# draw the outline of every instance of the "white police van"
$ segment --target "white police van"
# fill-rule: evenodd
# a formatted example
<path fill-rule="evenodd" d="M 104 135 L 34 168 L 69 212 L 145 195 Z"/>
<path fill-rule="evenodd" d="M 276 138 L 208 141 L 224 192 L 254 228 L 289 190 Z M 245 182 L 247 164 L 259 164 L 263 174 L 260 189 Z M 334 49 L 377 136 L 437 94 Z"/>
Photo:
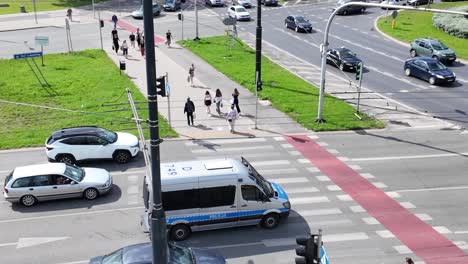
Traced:
<path fill-rule="evenodd" d="M 167 228 L 171 239 L 178 241 L 186 239 L 192 231 L 198 231 L 259 224 L 265 228 L 270 229 L 276 227 L 282 219 L 288 218 L 291 206 L 287 194 L 278 184 L 268 181 L 255 170 L 247 160 L 241 157 L 241 160 L 229 159 L 190 161 L 161 164 L 162 199 L 167 221 Z M 151 204 L 152 200 L 150 179 L 146 177 L 144 186 L 145 192 L 144 196 L 146 212 L 142 218 L 145 231 L 149 232 Z"/>

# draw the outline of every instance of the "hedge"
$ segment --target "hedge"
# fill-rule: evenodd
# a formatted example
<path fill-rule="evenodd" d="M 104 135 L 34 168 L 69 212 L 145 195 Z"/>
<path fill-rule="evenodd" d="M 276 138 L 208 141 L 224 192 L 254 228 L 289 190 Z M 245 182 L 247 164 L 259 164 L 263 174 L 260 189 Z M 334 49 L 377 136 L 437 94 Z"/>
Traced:
<path fill-rule="evenodd" d="M 435 27 L 451 35 L 461 38 L 468 39 L 468 20 L 465 16 L 457 14 L 435 13 L 432 18 L 432 22 Z M 451 10 L 468 12 L 468 4 L 467 6 L 463 6 L 449 9 Z"/>

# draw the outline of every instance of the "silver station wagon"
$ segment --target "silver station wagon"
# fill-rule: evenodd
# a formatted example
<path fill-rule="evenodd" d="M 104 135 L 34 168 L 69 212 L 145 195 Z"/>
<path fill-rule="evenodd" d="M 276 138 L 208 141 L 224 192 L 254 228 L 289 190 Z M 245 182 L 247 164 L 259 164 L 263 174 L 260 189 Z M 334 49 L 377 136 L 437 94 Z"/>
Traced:
<path fill-rule="evenodd" d="M 17 167 L 6 177 L 3 191 L 5 199 L 13 203 L 19 202 L 25 206 L 33 206 L 39 201 L 78 197 L 83 197 L 89 200 L 92 200 L 103 194 L 107 193 L 111 188 L 112 184 L 112 178 L 107 170 L 96 168 L 81 168 L 76 166 L 63 163 L 50 163 L 45 164 Z"/>

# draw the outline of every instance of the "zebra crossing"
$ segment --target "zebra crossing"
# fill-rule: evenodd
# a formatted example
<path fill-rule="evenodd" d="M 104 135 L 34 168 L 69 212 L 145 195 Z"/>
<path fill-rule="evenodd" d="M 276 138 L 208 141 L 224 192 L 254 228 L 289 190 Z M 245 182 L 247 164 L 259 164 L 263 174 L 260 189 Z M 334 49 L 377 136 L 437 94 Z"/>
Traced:
<path fill-rule="evenodd" d="M 383 256 L 394 263 L 401 258 L 402 254 L 417 259 L 413 254 L 374 218 L 370 216 L 367 212 L 339 187 L 333 184 L 329 178 L 305 158 L 281 137 L 273 138 L 225 139 L 218 139 L 198 141 L 185 141 L 185 147 L 198 159 L 239 158 L 247 158 L 260 174 L 270 181 L 280 184 L 289 196 L 292 208 L 289 219 L 277 228 L 278 235 L 268 234 L 269 238 L 264 238 L 245 241 L 248 245 L 268 248 L 274 252 L 268 262 L 277 263 L 290 263 L 294 256 L 295 237 L 306 235 L 305 230 L 315 234 L 318 228 L 323 228 L 325 234 L 323 238 L 330 260 L 334 263 L 349 263 L 341 252 L 345 248 L 355 246 L 366 248 L 371 251 L 381 251 Z M 218 249 L 230 249 L 243 246 L 236 243 L 232 245 L 213 245 L 206 242 L 201 246 Z M 246 263 L 246 257 L 231 259 L 230 263 Z M 384 188 L 385 184 L 377 182 L 373 184 L 379 188 Z M 373 175 L 362 173 L 370 180 L 374 180 Z M 291 248 L 287 251 L 274 251 L 274 249 L 286 248 Z M 354 165 L 352 169 L 361 170 L 360 166 Z M 327 147 L 326 142 L 321 142 L 320 146 Z M 338 150 L 330 149 L 334 153 L 339 155 Z M 319 140 L 314 134 L 309 137 Z M 411 208 L 409 204 L 402 202 L 402 206 L 406 205 Z M 358 263 L 367 263 L 366 259 Z"/>

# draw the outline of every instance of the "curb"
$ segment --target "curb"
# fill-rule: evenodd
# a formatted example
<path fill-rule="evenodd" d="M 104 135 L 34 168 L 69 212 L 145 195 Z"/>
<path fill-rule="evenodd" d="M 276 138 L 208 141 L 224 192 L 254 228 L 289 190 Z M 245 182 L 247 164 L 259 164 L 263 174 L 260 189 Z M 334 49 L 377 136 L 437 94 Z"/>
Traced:
<path fill-rule="evenodd" d="M 384 37 L 385 37 L 398 44 L 404 46 L 408 48 L 410 48 L 410 44 L 407 43 L 397 39 L 385 33 L 378 28 L 377 23 L 380 18 L 387 16 L 385 15 L 380 15 L 382 16 L 378 16 L 374 21 L 374 29 L 375 29 Z M 464 60 L 459 58 L 457 58 L 459 62 L 463 63 L 468 65 L 468 60 Z"/>

